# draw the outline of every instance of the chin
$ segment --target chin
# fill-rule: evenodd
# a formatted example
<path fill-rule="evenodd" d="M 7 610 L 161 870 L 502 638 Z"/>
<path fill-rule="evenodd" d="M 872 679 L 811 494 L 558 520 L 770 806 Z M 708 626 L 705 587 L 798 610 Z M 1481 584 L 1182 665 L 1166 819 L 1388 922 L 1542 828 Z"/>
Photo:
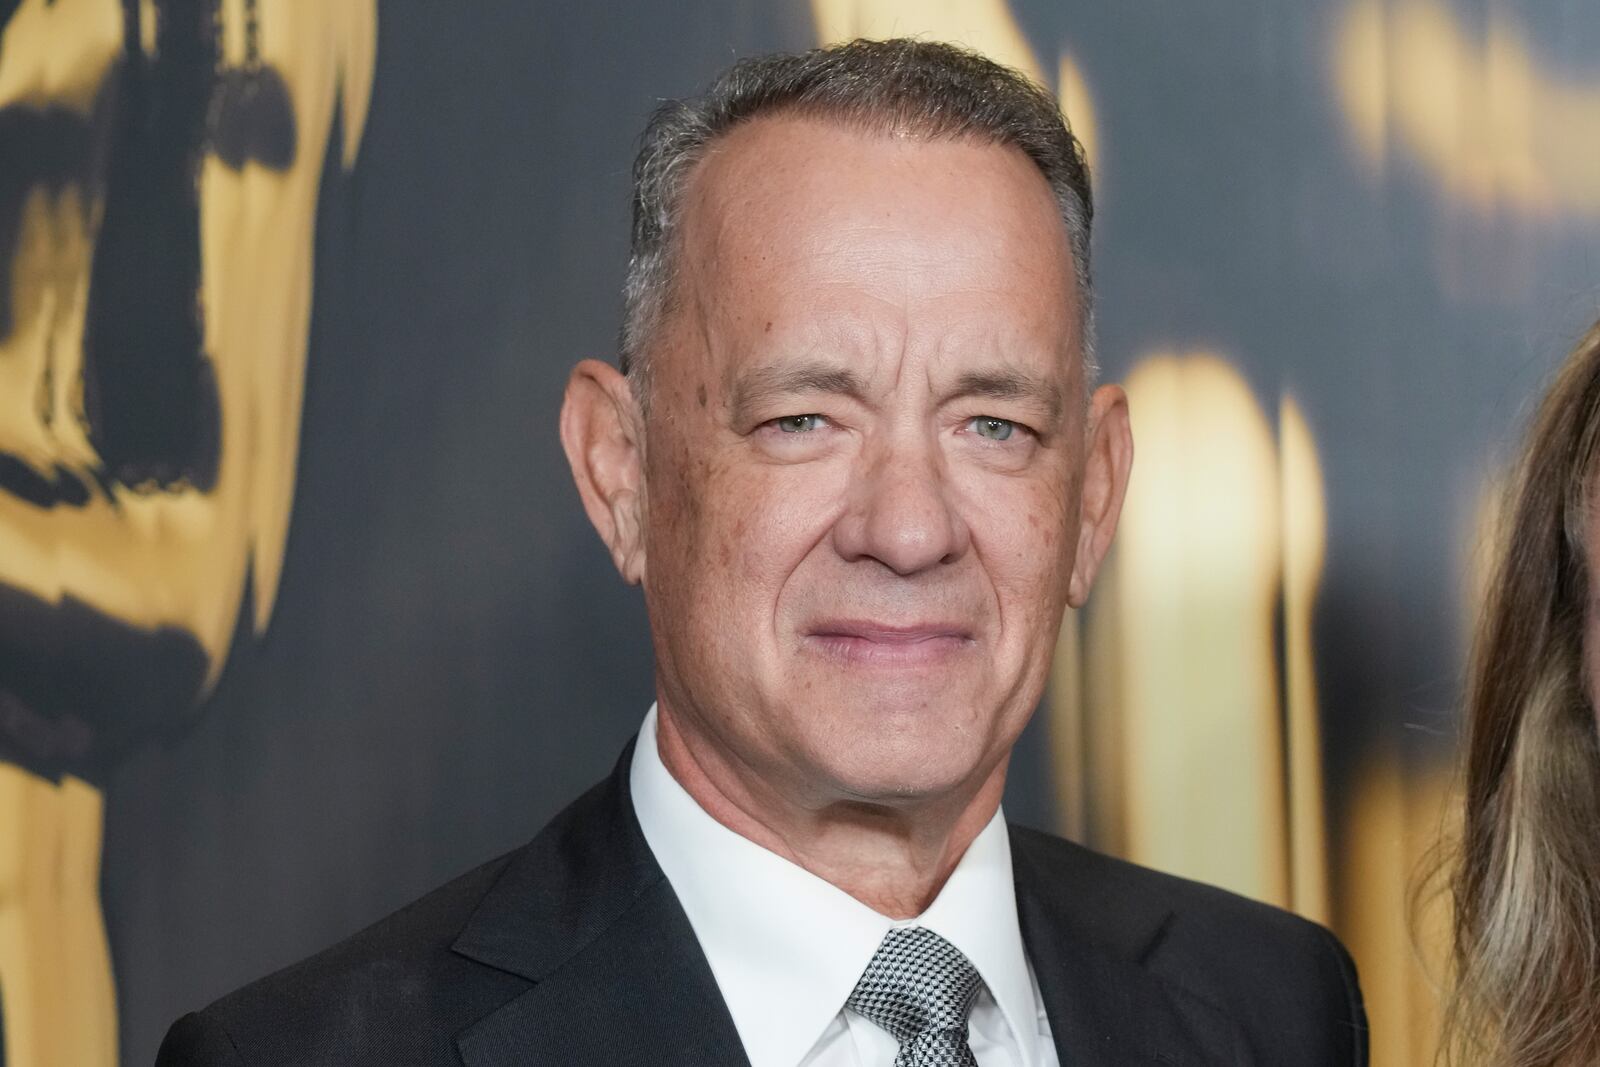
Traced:
<path fill-rule="evenodd" d="M 868 803 L 912 802 L 940 797 L 972 786 L 984 763 L 981 753 L 964 744 L 938 744 L 926 738 L 918 738 L 912 743 L 877 736 L 862 738 L 840 751 L 828 753 L 818 761 L 843 795 Z"/>
<path fill-rule="evenodd" d="M 866 802 L 930 798 L 970 790 L 994 767 L 1005 743 L 1004 711 L 980 680 L 942 676 L 942 672 L 888 678 L 868 672 L 868 677 L 795 678 L 791 691 L 806 694 L 802 701 L 770 705 L 772 714 L 790 740 L 789 750 L 815 781 L 829 783 L 832 792 Z"/>

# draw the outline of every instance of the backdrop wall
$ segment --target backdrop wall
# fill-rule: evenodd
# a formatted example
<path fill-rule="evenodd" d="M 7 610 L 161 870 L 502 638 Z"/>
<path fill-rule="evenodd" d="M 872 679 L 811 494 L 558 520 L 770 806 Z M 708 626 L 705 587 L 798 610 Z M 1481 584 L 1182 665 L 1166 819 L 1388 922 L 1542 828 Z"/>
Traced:
<path fill-rule="evenodd" d="M 628 170 L 636 135 L 656 101 L 692 92 L 739 54 L 911 31 L 965 42 L 1030 71 L 1059 94 L 1095 166 L 1100 349 L 1107 377 L 1129 383 L 1139 452 L 1125 530 L 1089 611 L 1067 620 L 1049 695 L 1019 750 L 1006 803 L 1011 817 L 1297 909 L 1332 924 L 1358 955 L 1381 1066 L 1425 1063 L 1435 1022 L 1426 916 L 1415 953 L 1403 895 L 1447 796 L 1480 530 L 1528 399 L 1600 308 L 1600 10 L 1583 1 L 1342 0 L 1332 3 L 788 2 L 524 3 L 32 0 L 0 8 L 0 505 L 0 1012 L 6 1065 L 148 1063 L 173 1017 L 359 928 L 465 868 L 517 845 L 610 765 L 653 697 L 642 601 L 616 578 L 571 489 L 554 428 L 565 372 L 576 359 L 613 353 L 626 248 Z"/>

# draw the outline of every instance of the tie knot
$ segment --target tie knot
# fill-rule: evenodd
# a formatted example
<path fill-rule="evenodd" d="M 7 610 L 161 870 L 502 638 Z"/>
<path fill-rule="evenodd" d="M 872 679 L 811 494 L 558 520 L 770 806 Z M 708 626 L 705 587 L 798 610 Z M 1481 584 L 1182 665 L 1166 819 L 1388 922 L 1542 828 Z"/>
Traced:
<path fill-rule="evenodd" d="M 895 928 L 886 935 L 846 1002 L 846 1006 L 889 1032 L 904 1046 L 921 1035 L 958 1031 L 964 1048 L 968 1017 L 982 982 L 977 970 L 957 948 L 933 931 L 922 927 Z"/>

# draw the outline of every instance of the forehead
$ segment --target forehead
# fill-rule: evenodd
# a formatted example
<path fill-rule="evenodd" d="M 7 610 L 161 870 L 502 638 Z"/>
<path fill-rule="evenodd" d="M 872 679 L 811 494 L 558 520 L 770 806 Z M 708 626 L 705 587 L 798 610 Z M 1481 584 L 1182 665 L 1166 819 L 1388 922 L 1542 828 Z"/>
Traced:
<path fill-rule="evenodd" d="M 680 254 L 694 297 L 712 316 L 741 323 L 824 319 L 843 329 L 855 318 L 902 318 L 909 331 L 921 326 L 949 340 L 955 330 L 987 335 L 1017 334 L 1077 350 L 1076 284 L 1066 230 L 1049 184 L 1027 155 L 1014 148 L 971 138 L 927 138 L 854 128 L 837 121 L 780 114 L 750 121 L 716 142 L 691 177 L 683 206 Z"/>

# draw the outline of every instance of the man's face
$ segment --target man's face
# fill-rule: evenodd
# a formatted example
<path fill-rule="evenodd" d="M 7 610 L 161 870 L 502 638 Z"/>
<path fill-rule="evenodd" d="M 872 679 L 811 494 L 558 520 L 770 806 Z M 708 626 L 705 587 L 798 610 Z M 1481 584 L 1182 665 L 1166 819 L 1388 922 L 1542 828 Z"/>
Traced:
<path fill-rule="evenodd" d="M 1050 187 L 1019 151 L 965 140 L 932 141 L 862 133 L 824 122 L 781 116 L 753 121 L 720 141 L 693 176 L 685 197 L 677 304 L 661 327 L 645 438 L 642 573 L 657 654 L 660 701 L 687 738 L 804 803 L 915 800 L 978 786 L 1000 767 L 1040 696 L 1063 609 L 1086 592 L 1093 565 L 1075 574 L 1087 437 L 1072 256 Z"/>

